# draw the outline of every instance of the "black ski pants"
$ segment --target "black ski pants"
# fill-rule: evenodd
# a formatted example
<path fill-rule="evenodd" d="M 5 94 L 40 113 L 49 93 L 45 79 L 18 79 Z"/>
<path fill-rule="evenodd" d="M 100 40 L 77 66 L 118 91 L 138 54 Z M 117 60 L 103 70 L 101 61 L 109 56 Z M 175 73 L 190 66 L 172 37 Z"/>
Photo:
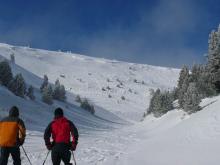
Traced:
<path fill-rule="evenodd" d="M 73 165 L 70 162 L 71 156 L 71 152 L 69 150 L 69 145 L 68 145 L 64 143 L 58 143 L 53 146 L 51 155 L 52 159 L 53 165 L 60 165 L 62 159 L 62 161 L 63 161 L 65 165 Z"/>
<path fill-rule="evenodd" d="M 0 157 L 0 165 L 7 165 L 9 156 L 11 154 L 13 160 L 13 164 L 16 165 L 21 165 L 20 152 L 20 151 L 19 147 L 2 147 L 0 153 L 1 154 Z"/>

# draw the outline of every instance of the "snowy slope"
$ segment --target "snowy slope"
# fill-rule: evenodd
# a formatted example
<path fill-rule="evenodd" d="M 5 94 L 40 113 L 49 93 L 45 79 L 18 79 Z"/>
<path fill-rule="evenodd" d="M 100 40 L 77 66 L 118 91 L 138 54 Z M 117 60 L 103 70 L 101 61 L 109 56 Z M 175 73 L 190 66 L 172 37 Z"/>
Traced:
<path fill-rule="evenodd" d="M 36 102 L 14 96 L 13 94 L 4 87 L 0 86 L 0 117 L 5 116 L 8 112 L 8 108 L 13 105 L 17 105 L 21 110 L 21 116 L 25 121 L 28 128 L 28 134 L 24 146 L 31 160 L 33 165 L 37 165 L 42 164 L 47 152 L 43 139 L 43 130 L 46 126 L 53 116 L 53 109 L 61 105 L 65 110 L 65 115 L 73 121 L 79 129 L 80 133 L 80 138 L 78 147 L 75 153 L 77 164 L 84 165 L 163 165 L 217 165 L 220 161 L 219 152 L 220 154 L 220 96 L 203 100 L 202 104 L 203 110 L 190 116 L 179 110 L 175 110 L 171 111 L 160 118 L 155 118 L 149 115 L 143 122 L 131 124 L 125 120 L 139 120 L 147 106 L 150 98 L 149 93 L 150 88 L 158 88 L 166 89 L 173 88 L 176 84 L 179 70 L 175 69 L 128 63 L 88 57 L 69 53 L 56 52 L 34 49 L 23 47 L 16 47 L 4 44 L 0 44 L 0 60 L 4 58 L 9 59 L 11 53 L 15 54 L 16 62 L 17 66 L 12 64 L 13 73 L 22 73 L 27 83 L 35 87 Z M 46 105 L 40 101 L 40 95 L 39 88 L 44 74 L 47 74 L 52 84 L 58 78 L 67 87 L 68 93 L 68 103 L 63 103 L 56 100 L 52 106 Z M 78 107 L 74 100 L 76 93 L 88 98 L 95 104 L 97 110 L 96 117 Z M 26 165 L 29 164 L 23 152 L 21 152 L 22 164 Z M 46 162 L 46 165 L 51 165 L 50 156 Z M 121 96 L 125 96 L 125 100 L 121 100 Z M 110 94 L 112 98 L 107 97 Z"/>
<path fill-rule="evenodd" d="M 129 63 L 89 57 L 76 54 L 67 53 L 50 51 L 21 47 L 12 46 L 5 44 L 0 44 L 0 54 L 8 59 L 10 58 L 10 54 L 14 53 L 16 62 L 20 66 L 34 74 L 42 78 L 44 74 L 47 74 L 51 83 L 54 83 L 57 78 L 59 78 L 69 92 L 74 94 L 78 94 L 83 97 L 86 97 L 96 105 L 116 114 L 121 117 L 126 119 L 139 120 L 148 106 L 150 96 L 149 95 L 149 88 L 156 88 L 167 89 L 172 88 L 176 85 L 179 72 L 178 69 L 167 68 L 145 65 Z M 39 83 L 30 82 L 30 85 L 34 83 L 35 87 L 39 87 Z M 71 103 L 74 99 L 74 97 L 67 97 Z M 120 99 L 124 95 L 125 100 Z"/>
<path fill-rule="evenodd" d="M 220 161 L 219 152 L 220 154 L 220 113 L 219 109 L 220 105 L 220 96 L 212 98 L 203 100 L 201 105 L 206 107 L 203 110 L 197 113 L 190 116 L 186 115 L 181 111 L 172 111 L 160 118 L 156 119 L 150 116 L 142 123 L 135 126 L 135 131 L 138 136 L 139 142 L 129 146 L 128 152 L 127 152 L 118 160 L 113 159 L 105 164 L 107 165 L 112 163 L 112 161 L 117 165 L 130 165 L 134 164 L 143 165 L 189 165 L 218 165 Z"/>

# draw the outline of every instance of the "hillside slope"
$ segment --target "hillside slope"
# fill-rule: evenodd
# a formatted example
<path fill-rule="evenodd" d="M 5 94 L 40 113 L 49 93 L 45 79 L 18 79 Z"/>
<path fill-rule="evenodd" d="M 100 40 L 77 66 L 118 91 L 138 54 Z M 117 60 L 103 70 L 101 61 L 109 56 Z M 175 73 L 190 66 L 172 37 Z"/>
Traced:
<path fill-rule="evenodd" d="M 63 85 L 64 84 L 68 92 L 85 97 L 95 104 L 128 120 L 140 120 L 144 112 L 148 106 L 150 95 L 149 89 L 161 88 L 162 89 L 168 89 L 173 88 L 176 84 L 179 73 L 178 69 L 167 68 L 145 65 L 115 61 L 84 56 L 76 54 L 67 53 L 50 51 L 21 47 L 12 46 L 5 44 L 0 44 L 0 55 L 8 59 L 12 53 L 15 55 L 16 64 L 36 75 L 42 78 L 44 74 L 47 74 L 51 83 L 54 83 L 58 77 Z M 74 97 L 67 97 L 70 102 L 74 102 Z M 35 87 L 39 87 L 40 83 L 36 83 Z M 124 95 L 125 100 L 121 99 Z"/>
<path fill-rule="evenodd" d="M 150 165 L 187 165 L 185 164 L 194 165 L 218 165 L 220 161 L 219 152 L 220 154 L 220 113 L 219 109 L 220 105 L 220 96 L 212 98 L 206 99 L 205 98 L 201 104 L 204 108 L 203 110 L 189 116 L 181 111 L 172 111 L 162 117 L 158 119 L 148 116 L 146 120 L 142 123 L 135 126 L 135 131 L 139 138 L 139 142 L 136 143 L 130 146 L 127 153 L 118 160 L 113 162 L 117 165 L 130 165 L 134 164 L 143 165 L 149 164 Z M 111 160 L 109 164 L 111 164 Z"/>

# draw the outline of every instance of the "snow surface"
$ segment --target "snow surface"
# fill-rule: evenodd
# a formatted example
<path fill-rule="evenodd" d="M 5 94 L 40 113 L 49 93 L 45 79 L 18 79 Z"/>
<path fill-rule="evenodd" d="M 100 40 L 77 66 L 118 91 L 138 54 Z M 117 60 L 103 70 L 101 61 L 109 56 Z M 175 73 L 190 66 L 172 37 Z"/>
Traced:
<path fill-rule="evenodd" d="M 43 131 L 49 122 L 53 117 L 53 110 L 59 106 L 65 108 L 65 115 L 75 123 L 79 130 L 80 134 L 79 144 L 75 153 L 75 157 L 78 165 L 158 165 L 217 165 L 220 161 L 219 152 L 220 154 L 220 112 L 218 109 L 220 106 L 220 96 L 211 98 L 204 99 L 201 104 L 203 110 L 195 114 L 189 116 L 180 110 L 174 110 L 169 112 L 160 118 L 155 118 L 149 115 L 143 122 L 139 122 L 143 113 L 147 107 L 150 99 L 149 89 L 153 88 L 170 89 L 176 86 L 179 70 L 175 69 L 128 63 L 88 57 L 80 55 L 60 52 L 56 52 L 22 47 L 17 47 L 5 44 L 0 44 L 0 61 L 3 57 L 9 59 L 11 53 L 15 54 L 16 64 L 11 64 L 14 74 L 18 73 L 22 73 L 27 83 L 33 85 L 35 89 L 36 101 L 32 101 L 15 96 L 4 87 L 0 86 L 0 117 L 7 116 L 9 108 L 13 105 L 17 105 L 21 111 L 21 117 L 25 122 L 28 129 L 27 137 L 24 146 L 31 160 L 33 165 L 38 165 L 43 163 L 47 153 L 43 139 Z M 57 78 L 66 86 L 68 99 L 66 103 L 55 101 L 52 106 L 42 103 L 40 93 L 38 89 L 42 82 L 43 74 L 47 74 L 51 83 L 55 82 Z M 95 116 L 81 109 L 78 104 L 74 101 L 76 94 L 86 97 L 95 105 L 96 111 Z M 21 152 L 22 164 L 26 165 L 29 164 L 22 150 Z M 52 164 L 50 156 L 46 162 L 47 165 Z M 103 91 L 102 88 L 107 89 L 107 85 L 112 89 Z M 121 100 L 121 96 L 125 96 L 126 100 Z M 108 98 L 109 93 L 113 98 Z M 135 78 L 138 82 L 133 82 Z"/>
<path fill-rule="evenodd" d="M 139 121 L 148 106 L 150 95 L 149 89 L 154 89 L 158 88 L 165 89 L 172 89 L 176 84 L 179 73 L 178 69 L 160 67 L 115 61 L 104 59 L 88 57 L 81 55 L 68 53 L 49 51 L 36 49 L 25 47 L 18 47 L 5 44 L 0 44 L 0 55 L 4 56 L 5 58 L 10 59 L 10 54 L 14 53 L 16 64 L 27 70 L 38 77 L 43 78 L 44 74 L 47 74 L 51 83 L 54 83 L 57 78 L 59 78 L 60 82 L 65 85 L 67 91 L 75 95 L 79 94 L 82 97 L 88 98 L 94 104 L 128 120 L 132 120 Z M 42 81 L 37 81 L 29 75 L 27 75 L 25 80 L 37 87 L 39 87 Z M 73 102 L 75 97 L 68 97 L 69 102 Z M 120 99 L 124 95 L 125 100 Z M 111 98 L 107 97 L 111 94 Z"/>

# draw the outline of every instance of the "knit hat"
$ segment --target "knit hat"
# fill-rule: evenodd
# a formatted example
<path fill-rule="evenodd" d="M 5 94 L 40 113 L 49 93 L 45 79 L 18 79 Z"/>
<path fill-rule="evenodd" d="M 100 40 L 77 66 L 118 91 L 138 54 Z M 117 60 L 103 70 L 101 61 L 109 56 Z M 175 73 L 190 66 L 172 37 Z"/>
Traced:
<path fill-rule="evenodd" d="M 11 107 L 11 109 L 9 111 L 9 116 L 12 117 L 18 117 L 19 115 L 19 109 L 15 106 Z"/>
<path fill-rule="evenodd" d="M 63 110 L 60 108 L 56 108 L 54 112 L 55 117 L 62 117 L 63 115 Z"/>

